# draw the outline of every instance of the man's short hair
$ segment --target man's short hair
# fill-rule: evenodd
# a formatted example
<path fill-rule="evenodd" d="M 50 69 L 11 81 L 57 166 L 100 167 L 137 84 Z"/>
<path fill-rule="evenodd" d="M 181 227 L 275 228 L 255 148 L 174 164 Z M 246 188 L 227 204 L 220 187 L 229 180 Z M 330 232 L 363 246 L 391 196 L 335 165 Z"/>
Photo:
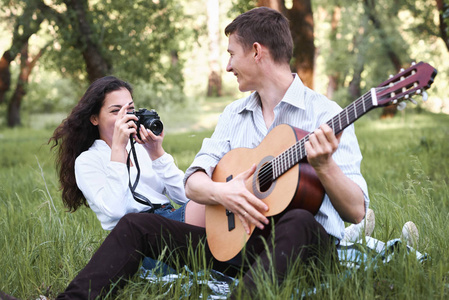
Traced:
<path fill-rule="evenodd" d="M 231 34 L 235 34 L 239 42 L 242 46 L 244 50 L 249 51 L 255 42 L 257 42 L 268 48 L 274 61 L 278 63 L 289 63 L 292 57 L 293 49 L 293 42 L 290 31 L 288 19 L 279 12 L 273 9 L 265 7 L 259 7 L 248 11 L 240 15 L 231 22 L 225 29 L 226 36 L 230 36 Z"/>

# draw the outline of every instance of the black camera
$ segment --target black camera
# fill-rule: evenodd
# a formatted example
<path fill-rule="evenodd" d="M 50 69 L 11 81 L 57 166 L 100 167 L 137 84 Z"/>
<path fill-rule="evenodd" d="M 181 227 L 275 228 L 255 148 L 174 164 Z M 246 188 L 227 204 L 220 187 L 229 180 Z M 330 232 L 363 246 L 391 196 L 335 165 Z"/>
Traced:
<path fill-rule="evenodd" d="M 150 110 L 144 109 L 142 108 L 137 111 L 132 112 L 128 112 L 128 114 L 135 114 L 139 121 L 135 121 L 138 130 L 137 131 L 137 135 L 141 140 L 140 133 L 140 124 L 144 125 L 145 128 L 149 129 L 157 136 L 161 134 L 163 130 L 163 124 L 158 115 L 156 111 L 152 109 Z"/>

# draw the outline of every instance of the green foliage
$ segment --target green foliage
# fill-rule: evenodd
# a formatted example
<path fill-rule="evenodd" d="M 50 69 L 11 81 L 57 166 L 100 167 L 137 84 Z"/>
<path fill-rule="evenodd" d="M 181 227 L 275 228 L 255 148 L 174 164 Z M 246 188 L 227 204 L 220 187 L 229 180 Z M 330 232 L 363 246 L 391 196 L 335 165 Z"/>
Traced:
<path fill-rule="evenodd" d="M 439 73 L 430 93 L 445 100 L 446 81 L 446 75 L 448 68 L 447 49 L 442 45 L 438 43 L 439 36 L 437 20 L 438 11 L 434 2 L 429 0 L 415 1 L 350 1 L 340 0 L 338 1 L 314 1 L 315 22 L 316 44 L 320 51 L 319 61 L 323 64 L 316 69 L 317 75 L 327 82 L 324 76 L 334 75 L 338 77 L 338 90 L 333 99 L 343 106 L 354 100 L 347 91 L 340 91 L 347 89 L 358 66 L 363 65 L 361 89 L 364 92 L 386 80 L 389 74 L 394 74 L 398 72 L 392 63 L 388 50 L 397 55 L 403 68 L 408 67 L 412 61 L 427 61 L 438 69 Z M 341 15 L 334 32 L 330 26 L 333 11 L 339 7 Z M 368 17 L 371 12 L 380 21 L 380 28 L 376 27 Z M 324 93 L 326 86 L 317 86 Z M 370 8 L 363 3 L 371 3 Z M 319 13 L 324 9 L 326 13 Z"/>
<path fill-rule="evenodd" d="M 67 78 L 63 78 L 56 76 L 55 72 L 45 72 L 37 79 L 29 84 L 27 88 L 28 93 L 22 107 L 26 115 L 28 111 L 33 114 L 38 113 L 70 112 L 86 88 L 84 84 L 81 85 Z"/>
<path fill-rule="evenodd" d="M 447 26 L 445 30 L 448 37 L 449 35 L 449 3 L 444 3 L 443 10 L 443 11 L 439 13 L 442 13 L 442 17 L 444 22 L 445 22 L 446 26 Z M 448 43 L 449 41 L 445 41 Z"/>
<path fill-rule="evenodd" d="M 292 262 L 292 266 L 283 284 L 279 286 L 273 279 L 272 273 L 259 272 L 256 279 L 259 293 L 255 299 L 297 299 L 304 295 L 311 299 L 341 299 L 446 299 L 449 295 L 449 258 L 446 253 L 449 246 L 449 239 L 446 228 L 449 215 L 449 170 L 448 166 L 449 138 L 449 116 L 441 114 L 417 113 L 407 110 L 390 120 L 372 120 L 368 117 L 356 121 L 356 131 L 364 159 L 362 163 L 362 171 L 368 183 L 371 204 L 376 216 L 376 225 L 373 236 L 382 241 L 400 237 L 403 223 L 410 220 L 416 223 L 420 234 L 417 250 L 430 256 L 430 260 L 422 264 L 418 262 L 402 248 L 392 261 L 375 269 L 371 266 L 359 269 L 349 269 L 349 276 L 345 276 L 344 270 L 333 270 L 327 260 L 323 260 L 324 268 L 308 268 L 297 261 Z M 0 278 L 0 289 L 22 299 L 35 299 L 40 295 L 47 295 L 51 299 L 61 292 L 89 260 L 107 234 L 102 229 L 93 212 L 86 208 L 69 214 L 63 208 L 53 163 L 53 157 L 46 142 L 51 133 L 50 129 L 9 129 L 0 131 L 0 250 L 0 264 L 3 274 Z M 184 299 L 188 298 L 181 286 L 186 280 L 176 281 L 170 288 L 162 282 L 151 283 L 141 279 L 136 275 L 118 295 L 107 299 Z M 185 170 L 200 147 L 203 138 L 211 135 L 210 129 L 199 132 L 169 133 L 164 140 L 164 149 L 173 155 L 181 169 Z M 207 262 L 202 260 L 202 247 L 196 248 L 192 247 L 190 256 L 194 266 L 193 271 L 207 271 Z M 201 285 L 193 284 L 189 290 L 191 299 L 206 298 L 209 292 Z M 242 295 L 241 299 L 250 299 L 240 284 L 237 288 Z M 177 259 L 166 253 L 162 260 Z M 208 100 L 203 105 L 212 106 L 213 102 Z M 178 265 L 177 270 L 184 273 L 183 267 Z M 183 117 L 172 116 L 178 121 Z"/>
<path fill-rule="evenodd" d="M 180 76 L 183 64 L 177 57 L 177 53 L 188 50 L 194 30 L 186 26 L 189 22 L 189 17 L 184 14 L 183 8 L 179 2 L 171 0 L 157 1 L 135 1 L 131 3 L 120 1 L 106 1 L 89 1 L 88 22 L 92 29 L 92 33 L 89 38 L 96 41 L 104 58 L 112 65 L 114 74 L 127 79 L 131 82 L 142 79 L 155 85 L 178 85 L 182 87 L 182 80 Z M 69 9 L 63 17 L 65 22 L 54 22 L 56 33 L 56 42 L 60 44 L 60 51 L 56 50 L 47 57 L 46 63 L 57 69 L 63 68 L 62 72 L 76 77 L 85 73 L 84 68 L 78 64 L 82 62 L 80 50 L 73 47 L 80 36 L 75 22 L 76 16 Z"/>
<path fill-rule="evenodd" d="M 229 18 L 233 19 L 239 15 L 257 6 L 257 0 L 232 0 L 232 8 L 229 10 L 228 15 Z"/>

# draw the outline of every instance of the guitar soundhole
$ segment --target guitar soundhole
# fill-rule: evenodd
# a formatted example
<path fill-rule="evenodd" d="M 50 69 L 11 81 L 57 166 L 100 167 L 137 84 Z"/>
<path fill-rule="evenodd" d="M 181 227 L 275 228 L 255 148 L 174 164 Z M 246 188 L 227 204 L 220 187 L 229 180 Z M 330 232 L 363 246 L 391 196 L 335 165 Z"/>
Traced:
<path fill-rule="evenodd" d="M 270 163 L 265 163 L 267 164 L 263 165 L 258 174 L 259 191 L 263 193 L 264 192 L 265 192 L 271 187 L 272 183 L 272 173 L 273 175 L 272 168 L 272 164 Z"/>

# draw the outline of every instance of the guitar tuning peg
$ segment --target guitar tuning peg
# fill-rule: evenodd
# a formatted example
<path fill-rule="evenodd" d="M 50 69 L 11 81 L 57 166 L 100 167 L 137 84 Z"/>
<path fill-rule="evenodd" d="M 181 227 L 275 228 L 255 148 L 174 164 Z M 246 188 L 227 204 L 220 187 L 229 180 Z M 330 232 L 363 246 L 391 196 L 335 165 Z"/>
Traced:
<path fill-rule="evenodd" d="M 409 100 L 414 104 L 417 105 L 418 104 L 417 101 L 413 100 L 415 99 L 410 98 Z"/>
<path fill-rule="evenodd" d="M 400 112 L 401 110 L 402 112 L 403 108 L 404 110 L 407 104 L 406 102 L 401 102 L 397 105 L 397 108 Z"/>
<path fill-rule="evenodd" d="M 394 76 L 391 74 L 390 73 L 389 78 L 392 78 Z"/>
<path fill-rule="evenodd" d="M 423 91 L 422 93 L 422 97 L 424 102 L 428 100 L 428 95 L 426 91 Z"/>
<path fill-rule="evenodd" d="M 416 62 L 412 62 L 411 64 L 412 66 L 416 65 Z"/>

